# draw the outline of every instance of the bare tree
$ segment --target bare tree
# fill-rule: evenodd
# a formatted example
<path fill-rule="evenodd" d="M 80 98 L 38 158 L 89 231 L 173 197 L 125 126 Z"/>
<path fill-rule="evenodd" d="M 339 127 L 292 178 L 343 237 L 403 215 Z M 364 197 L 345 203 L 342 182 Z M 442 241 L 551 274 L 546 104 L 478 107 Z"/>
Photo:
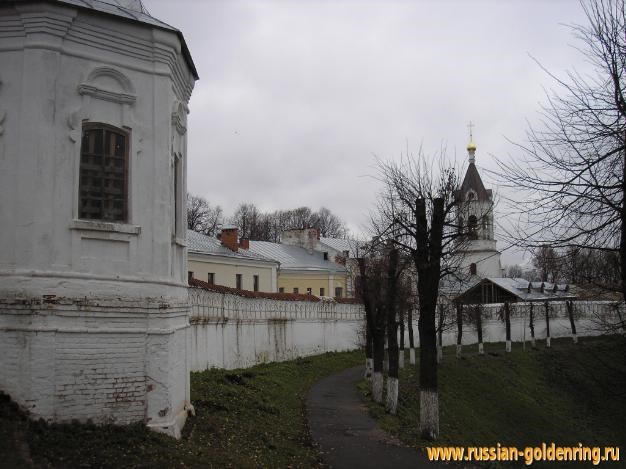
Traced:
<path fill-rule="evenodd" d="M 506 277 L 511 278 L 522 278 L 523 276 L 523 271 L 520 265 L 516 264 L 505 267 L 507 268 L 506 269 Z"/>
<path fill-rule="evenodd" d="M 547 244 L 553 247 L 582 248 L 619 252 L 621 267 L 621 289 L 626 292 L 626 208 L 624 197 L 626 189 L 626 37 L 624 33 L 626 26 L 625 0 L 597 0 L 582 4 L 588 21 L 587 25 L 574 25 L 572 29 L 580 44 L 579 48 L 595 71 L 593 75 L 582 75 L 571 71 L 564 80 L 552 75 L 559 90 L 550 94 L 542 112 L 543 118 L 541 123 L 528 131 L 528 143 L 520 146 L 524 156 L 511 163 L 500 162 L 504 182 L 517 189 L 527 189 L 522 200 L 514 201 L 528 220 L 514 237 L 519 246 L 536 247 Z"/>
<path fill-rule="evenodd" d="M 534 250 L 532 262 L 534 266 L 538 271 L 540 275 L 540 279 L 542 282 L 546 282 L 550 281 L 556 283 L 560 275 L 562 262 L 562 256 L 553 248 L 546 245 L 542 245 Z"/>
<path fill-rule="evenodd" d="M 417 276 L 417 299 L 419 306 L 418 326 L 420 343 L 420 429 L 423 438 L 435 440 L 439 433 L 439 414 L 436 333 L 436 312 L 440 279 L 447 274 L 455 273 L 458 260 L 454 255 L 460 245 L 459 240 L 467 238 L 467 233 L 457 224 L 458 203 L 456 192 L 460 185 L 458 174 L 455 169 L 446 165 L 443 151 L 434 159 L 439 161 L 439 168 L 428 164 L 425 156 L 421 150 L 416 158 L 408 158 L 399 162 L 379 162 L 379 174 L 384 187 L 380 197 L 378 210 L 373 224 L 380 238 L 390 238 L 412 258 Z"/>
<path fill-rule="evenodd" d="M 214 236 L 217 232 L 223 220 L 222 209 L 219 205 L 211 206 L 207 200 L 201 197 L 187 193 L 187 228 L 191 230 L 199 232 L 209 236 Z"/>

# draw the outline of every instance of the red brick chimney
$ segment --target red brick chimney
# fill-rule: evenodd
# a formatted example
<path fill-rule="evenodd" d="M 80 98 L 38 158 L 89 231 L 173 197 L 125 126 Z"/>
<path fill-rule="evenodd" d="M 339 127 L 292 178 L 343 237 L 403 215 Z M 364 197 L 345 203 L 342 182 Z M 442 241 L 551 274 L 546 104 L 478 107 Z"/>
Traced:
<path fill-rule="evenodd" d="M 239 247 L 242 249 L 248 250 L 249 248 L 249 239 L 247 238 L 241 238 L 239 241 Z"/>
<path fill-rule="evenodd" d="M 238 250 L 238 228 L 234 227 L 235 228 L 223 228 L 221 234 L 221 244 L 232 251 L 237 252 Z"/>

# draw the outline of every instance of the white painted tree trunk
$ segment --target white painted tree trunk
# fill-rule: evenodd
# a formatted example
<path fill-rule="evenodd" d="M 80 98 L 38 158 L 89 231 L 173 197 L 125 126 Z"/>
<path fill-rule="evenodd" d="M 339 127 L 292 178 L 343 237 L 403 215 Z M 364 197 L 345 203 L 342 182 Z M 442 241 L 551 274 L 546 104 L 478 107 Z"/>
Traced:
<path fill-rule="evenodd" d="M 372 397 L 374 401 L 378 403 L 382 403 L 383 399 L 383 373 L 379 372 L 374 372 L 372 376 Z"/>
<path fill-rule="evenodd" d="M 420 390 L 420 432 L 423 438 L 433 441 L 438 438 L 439 430 L 438 393 L 432 390 Z"/>
<path fill-rule="evenodd" d="M 484 347 L 482 342 L 478 343 L 478 351 L 480 355 L 483 355 L 484 353 Z"/>
<path fill-rule="evenodd" d="M 373 358 L 366 358 L 365 371 L 365 377 L 367 380 L 371 380 L 373 371 Z"/>
<path fill-rule="evenodd" d="M 578 339 L 577 334 L 573 334 L 572 337 L 574 343 L 578 343 Z"/>
<path fill-rule="evenodd" d="M 506 342 L 506 352 L 509 353 L 511 352 L 511 342 L 512 341 L 508 340 Z"/>
<path fill-rule="evenodd" d="M 386 404 L 385 406 L 386 412 L 392 415 L 396 415 L 397 411 L 398 396 L 398 392 L 399 382 L 398 378 L 388 377 L 387 381 L 387 385 Z"/>
<path fill-rule="evenodd" d="M 438 345 L 437 348 L 437 363 L 441 363 L 443 356 L 443 350 L 442 346 Z"/>
<path fill-rule="evenodd" d="M 405 364 L 405 353 L 404 349 L 400 349 L 399 352 L 399 360 L 398 365 L 400 369 L 404 368 Z"/>
<path fill-rule="evenodd" d="M 551 337 L 547 337 L 546 340 L 546 347 L 550 348 L 551 346 Z"/>
<path fill-rule="evenodd" d="M 410 363 L 411 365 L 415 365 L 416 363 L 416 357 L 415 348 L 410 348 L 409 352 L 410 358 Z"/>
<path fill-rule="evenodd" d="M 461 344 L 457 344 L 456 347 L 456 357 L 459 358 L 461 357 L 462 353 L 462 346 Z"/>

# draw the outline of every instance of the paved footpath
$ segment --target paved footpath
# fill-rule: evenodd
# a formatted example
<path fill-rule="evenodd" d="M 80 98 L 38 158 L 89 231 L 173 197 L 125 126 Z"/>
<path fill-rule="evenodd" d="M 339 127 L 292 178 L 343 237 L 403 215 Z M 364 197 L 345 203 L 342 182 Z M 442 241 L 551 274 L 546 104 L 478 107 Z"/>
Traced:
<path fill-rule="evenodd" d="M 383 432 L 369 413 L 356 387 L 356 383 L 363 378 L 364 369 L 362 366 L 345 370 L 327 377 L 316 383 L 308 393 L 306 403 L 310 429 L 313 440 L 319 445 L 323 459 L 332 469 L 357 468 L 384 468 L 405 469 L 448 467 L 440 463 L 429 462 L 425 456 L 414 449 L 403 446 L 399 442 Z"/>

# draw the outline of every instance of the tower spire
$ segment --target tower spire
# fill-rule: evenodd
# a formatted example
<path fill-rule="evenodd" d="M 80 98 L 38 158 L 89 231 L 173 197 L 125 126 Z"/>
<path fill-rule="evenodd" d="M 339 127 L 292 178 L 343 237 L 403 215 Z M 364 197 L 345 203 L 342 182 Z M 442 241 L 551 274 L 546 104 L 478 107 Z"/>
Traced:
<path fill-rule="evenodd" d="M 473 141 L 473 130 L 474 124 L 470 121 L 468 125 L 470 137 L 470 140 L 467 146 L 468 156 L 469 154 L 469 160 L 470 164 L 474 164 L 475 160 L 475 152 L 477 147 Z"/>

